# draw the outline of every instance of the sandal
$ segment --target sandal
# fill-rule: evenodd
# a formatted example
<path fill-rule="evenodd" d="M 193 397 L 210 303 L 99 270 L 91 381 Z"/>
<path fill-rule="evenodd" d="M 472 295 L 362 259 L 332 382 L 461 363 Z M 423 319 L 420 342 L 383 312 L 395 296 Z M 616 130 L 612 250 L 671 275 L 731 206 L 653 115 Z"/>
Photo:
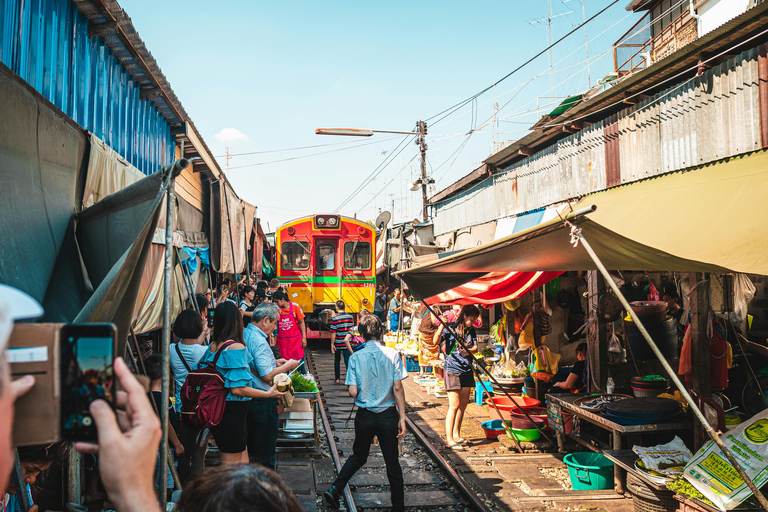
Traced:
<path fill-rule="evenodd" d="M 459 443 L 449 443 L 445 445 L 447 448 L 458 451 L 462 451 L 465 450 L 465 447 Z"/>
<path fill-rule="evenodd" d="M 340 380 L 339 379 L 335 379 L 334 382 L 335 384 L 339 384 L 340 382 Z"/>

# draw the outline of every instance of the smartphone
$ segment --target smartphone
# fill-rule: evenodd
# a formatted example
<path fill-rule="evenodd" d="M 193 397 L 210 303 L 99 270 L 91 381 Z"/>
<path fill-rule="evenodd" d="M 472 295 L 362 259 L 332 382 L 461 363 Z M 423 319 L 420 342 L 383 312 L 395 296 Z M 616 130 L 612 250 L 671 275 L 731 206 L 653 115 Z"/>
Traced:
<path fill-rule="evenodd" d="M 60 359 L 61 391 L 61 430 L 62 438 L 67 441 L 97 441 L 97 433 L 95 424 L 89 410 L 90 403 L 97 399 L 105 399 L 114 409 L 116 392 L 113 364 L 116 348 L 116 328 L 113 324 L 95 323 L 69 324 L 63 326 L 60 339 L 61 355 Z"/>
<path fill-rule="evenodd" d="M 209 328 L 213 328 L 214 316 L 215 312 L 215 308 L 209 307 L 208 311 L 207 312 L 207 324 Z"/>

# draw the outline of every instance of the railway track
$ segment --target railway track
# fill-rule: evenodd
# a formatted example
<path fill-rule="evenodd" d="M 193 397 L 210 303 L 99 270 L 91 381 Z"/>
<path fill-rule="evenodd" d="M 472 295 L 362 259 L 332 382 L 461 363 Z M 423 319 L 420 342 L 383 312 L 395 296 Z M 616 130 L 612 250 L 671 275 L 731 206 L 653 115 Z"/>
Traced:
<path fill-rule="evenodd" d="M 400 443 L 400 460 L 404 475 L 405 487 L 406 509 L 413 511 L 417 510 L 490 511 L 483 501 L 477 496 L 445 460 L 420 429 L 408 419 L 408 433 Z M 354 424 L 353 399 L 349 396 L 346 385 L 334 383 L 334 359 L 328 348 L 310 348 L 307 352 L 309 370 L 316 378 L 320 392 L 318 402 L 319 413 L 318 419 L 322 424 L 326 439 L 328 451 L 332 458 L 337 473 L 351 452 L 354 439 Z M 385 470 L 385 464 L 378 445 L 373 445 L 367 463 L 353 478 L 344 493 L 347 511 L 387 509 L 391 507 L 390 492 Z M 327 510 L 319 502 L 317 511 Z"/>

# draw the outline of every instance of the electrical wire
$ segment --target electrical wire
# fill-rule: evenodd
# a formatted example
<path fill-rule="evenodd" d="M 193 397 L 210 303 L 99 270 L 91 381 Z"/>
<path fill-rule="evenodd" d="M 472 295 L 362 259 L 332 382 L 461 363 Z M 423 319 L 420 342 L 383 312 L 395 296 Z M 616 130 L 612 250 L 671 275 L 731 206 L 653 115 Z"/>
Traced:
<path fill-rule="evenodd" d="M 220 158 L 244 156 L 264 154 L 280 152 L 296 151 L 301 150 L 340 145 L 359 144 L 358 142 L 344 141 L 345 142 L 327 143 L 300 147 L 269 150 L 223 155 L 214 156 L 214 158 Z M 387 141 L 398 137 L 391 137 L 386 139 Z"/>
<path fill-rule="evenodd" d="M 619 0 L 613 0 L 605 7 L 594 15 L 577 26 L 554 42 L 514 69 L 506 75 L 481 91 L 466 99 L 428 118 L 427 122 L 446 113 L 449 115 L 457 109 L 462 107 L 494 87 L 516 73 L 560 43 L 574 33 L 606 11 L 611 7 L 619 2 Z M 445 116 L 435 121 L 438 122 L 447 116 Z"/>
<path fill-rule="evenodd" d="M 358 144 L 353 146 L 315 153 L 304 155 L 269 161 L 250 164 L 246 164 L 232 167 L 227 167 L 223 170 L 227 171 L 264 165 L 289 161 L 306 158 L 354 149 L 360 147 L 389 141 L 397 137 L 386 138 L 377 140 Z"/>
<path fill-rule="evenodd" d="M 382 172 L 407 146 L 406 142 L 414 136 L 408 136 L 404 137 L 395 149 L 391 152 L 385 158 L 369 176 L 336 208 L 334 212 L 338 212 L 345 206 L 360 192 Z"/>

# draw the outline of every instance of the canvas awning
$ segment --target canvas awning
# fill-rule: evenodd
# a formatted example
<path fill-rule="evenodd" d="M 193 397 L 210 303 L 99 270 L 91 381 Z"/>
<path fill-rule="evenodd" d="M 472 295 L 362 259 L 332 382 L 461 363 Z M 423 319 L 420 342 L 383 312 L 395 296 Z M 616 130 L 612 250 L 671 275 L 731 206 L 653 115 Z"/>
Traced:
<path fill-rule="evenodd" d="M 442 304 L 447 305 L 484 304 L 494 304 L 518 298 L 543 285 L 562 274 L 562 272 L 503 272 L 499 273 L 491 273 L 479 278 L 426 299 L 426 302 L 430 305 Z"/>
<path fill-rule="evenodd" d="M 761 152 L 705 166 L 694 170 L 670 174 L 586 196 L 572 206 L 575 212 L 594 206 L 596 211 L 572 220 L 583 233 L 607 268 L 611 269 L 768 274 L 768 218 L 762 210 L 763 201 L 768 195 L 768 153 Z M 597 268 L 582 246 L 571 246 L 570 228 L 559 218 L 479 247 L 400 273 L 402 278 L 419 298 L 430 297 L 493 272 L 591 270 Z"/>

